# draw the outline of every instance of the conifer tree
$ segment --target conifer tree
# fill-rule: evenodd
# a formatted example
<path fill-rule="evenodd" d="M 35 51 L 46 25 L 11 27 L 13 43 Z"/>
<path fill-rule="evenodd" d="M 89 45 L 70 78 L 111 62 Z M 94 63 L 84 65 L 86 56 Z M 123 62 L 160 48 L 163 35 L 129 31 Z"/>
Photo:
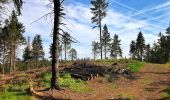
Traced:
<path fill-rule="evenodd" d="M 25 33 L 25 29 L 22 23 L 19 22 L 16 14 L 15 11 L 13 11 L 9 20 L 9 23 L 7 28 L 8 32 L 8 38 L 9 42 L 8 40 L 9 44 L 10 53 L 9 57 L 10 55 L 10 72 L 12 72 L 12 70 L 15 70 L 16 60 L 16 50 L 18 47 L 20 45 L 25 43 L 25 38 L 23 36 L 24 31 Z"/>
<path fill-rule="evenodd" d="M 136 58 L 136 42 L 134 41 L 132 41 L 130 45 L 130 51 L 129 51 L 132 59 L 135 60 Z"/>
<path fill-rule="evenodd" d="M 63 4 L 64 0 L 54 0 L 52 1 L 54 9 L 53 12 L 54 10 L 54 25 L 53 36 L 52 51 L 52 69 L 51 73 L 52 71 L 51 85 L 51 89 L 56 89 L 60 90 L 61 89 L 58 82 L 59 76 L 59 67 L 58 69 L 59 63 L 59 33 L 60 35 L 59 31 L 62 29 L 60 29 L 60 25 L 62 24 L 60 19 L 64 17 L 65 13 L 63 13 L 64 7 L 62 4 Z"/>
<path fill-rule="evenodd" d="M 170 60 L 170 24 L 169 26 L 166 30 L 166 55 L 168 55 L 168 60 Z"/>
<path fill-rule="evenodd" d="M 64 45 L 65 59 L 66 62 L 67 58 L 67 53 L 68 49 L 72 48 L 71 47 L 71 40 L 70 42 L 71 38 L 71 37 L 69 33 L 64 33 L 62 39 Z"/>
<path fill-rule="evenodd" d="M 77 53 L 76 49 L 72 48 L 71 48 L 69 52 L 69 57 L 70 57 L 72 61 L 77 59 Z"/>
<path fill-rule="evenodd" d="M 95 60 L 97 55 L 99 52 L 99 47 L 100 47 L 98 42 L 92 41 L 92 49 L 93 59 Z"/>
<path fill-rule="evenodd" d="M 38 64 L 38 61 L 43 59 L 44 57 L 44 52 L 42 42 L 41 36 L 40 35 L 36 35 L 33 40 L 32 45 L 32 54 L 34 61 L 34 67 L 36 68 Z"/>
<path fill-rule="evenodd" d="M 91 17 L 92 23 L 95 23 L 97 25 L 93 28 L 97 28 L 95 27 L 99 28 L 100 38 L 100 46 L 101 58 L 101 60 L 103 55 L 102 54 L 103 50 L 101 49 L 103 49 L 102 42 L 102 20 L 106 15 L 106 9 L 108 6 L 108 2 L 105 1 L 107 0 L 92 0 L 91 3 L 93 7 L 92 9 L 91 7 L 91 12 L 93 15 L 92 19 Z"/>
<path fill-rule="evenodd" d="M 110 32 L 109 34 L 108 29 L 106 23 L 104 27 L 103 26 L 102 37 L 102 44 L 104 48 L 103 52 L 104 50 L 105 59 L 107 59 L 107 53 L 109 49 L 111 39 L 110 38 Z"/>
<path fill-rule="evenodd" d="M 111 49 L 110 47 L 111 51 L 110 55 L 112 58 L 116 58 L 117 60 L 117 57 L 122 57 L 122 51 L 120 46 L 121 44 L 120 45 L 121 40 L 119 40 L 119 38 L 117 34 L 115 34 L 112 41 L 111 45 Z"/>
<path fill-rule="evenodd" d="M 137 37 L 136 42 L 136 48 L 139 62 L 140 61 L 144 60 L 143 59 L 144 52 L 145 46 L 145 40 L 143 36 L 143 33 L 140 31 Z"/>
<path fill-rule="evenodd" d="M 150 44 L 147 44 L 145 48 L 145 54 L 144 58 L 146 62 L 150 62 L 150 54 L 151 56 L 150 52 L 151 52 Z"/>

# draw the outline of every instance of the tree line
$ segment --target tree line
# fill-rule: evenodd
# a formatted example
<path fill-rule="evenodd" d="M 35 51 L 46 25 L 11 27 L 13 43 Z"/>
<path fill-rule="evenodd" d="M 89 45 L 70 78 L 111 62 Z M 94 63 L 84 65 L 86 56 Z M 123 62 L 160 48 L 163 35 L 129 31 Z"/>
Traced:
<path fill-rule="evenodd" d="M 145 44 L 145 40 L 143 36 L 142 32 L 139 32 L 138 36 L 136 40 L 137 41 L 131 41 L 130 48 L 130 54 L 132 59 L 136 60 L 149 62 L 154 63 L 158 63 L 162 64 L 168 62 L 170 57 L 170 26 L 169 26 L 164 34 L 160 33 L 162 32 L 159 33 L 157 42 L 154 42 L 152 47 L 150 44 Z"/>
<path fill-rule="evenodd" d="M 18 16 L 15 11 L 13 11 L 10 17 L 3 22 L 0 23 L 2 23 L 0 27 L 0 72 L 2 72 L 2 74 L 14 72 L 18 69 L 21 70 L 25 70 L 37 68 L 45 66 L 50 66 L 50 61 L 44 57 L 45 55 L 43 47 L 41 35 L 36 35 L 33 39 L 33 41 L 30 41 L 30 37 L 29 36 L 26 42 L 26 39 L 23 33 L 25 32 L 25 28 L 23 24 L 22 23 L 18 21 Z M 65 53 L 65 61 L 68 60 L 67 57 L 67 52 L 69 57 L 72 61 L 77 59 L 77 53 L 76 49 L 72 48 L 71 47 L 70 34 L 66 33 L 60 39 L 62 43 L 60 44 L 60 48 L 59 48 L 61 59 L 62 61 L 62 51 L 66 52 Z M 23 55 L 21 60 L 17 56 L 17 51 L 19 47 L 20 46 L 24 45 L 22 46 L 26 45 L 26 46 L 23 51 Z"/>
<path fill-rule="evenodd" d="M 110 58 L 109 57 L 117 59 L 118 58 L 122 58 L 122 50 L 120 46 L 121 46 L 120 42 L 122 41 L 120 40 L 118 35 L 116 33 L 113 37 L 113 38 L 110 37 L 110 33 L 108 31 L 107 25 L 106 25 L 103 27 L 101 39 L 102 40 L 101 43 L 94 41 L 92 43 L 92 49 L 93 59 L 95 60 L 97 56 L 98 56 L 101 49 L 100 43 L 101 45 L 102 43 L 102 49 L 103 47 L 102 54 L 104 53 L 105 60 L 106 59 Z"/>

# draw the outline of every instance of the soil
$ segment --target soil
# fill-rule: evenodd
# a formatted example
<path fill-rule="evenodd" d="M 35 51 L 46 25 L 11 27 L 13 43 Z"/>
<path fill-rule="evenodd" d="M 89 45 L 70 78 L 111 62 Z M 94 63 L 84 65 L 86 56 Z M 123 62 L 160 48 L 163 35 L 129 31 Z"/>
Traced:
<path fill-rule="evenodd" d="M 79 93 L 81 92 L 75 92 L 67 88 L 64 88 L 64 89 L 60 91 L 56 90 L 50 90 L 38 92 L 42 94 L 43 94 L 43 99 L 42 96 L 40 100 L 44 99 L 45 100 L 51 100 L 50 98 L 61 100 L 126 100 L 130 99 L 135 100 L 155 100 L 163 98 L 161 97 L 162 91 L 166 89 L 169 85 L 170 87 L 170 66 L 169 66 L 165 64 L 145 64 L 143 68 L 138 73 L 134 74 L 134 78 L 132 79 L 128 79 L 124 77 L 120 77 L 116 79 L 111 82 L 109 82 L 103 77 L 99 77 L 92 80 L 86 81 L 87 85 L 93 89 L 93 91 L 85 92 Z M 13 76 L 11 75 L 9 75 L 4 77 L 6 78 L 0 79 L 0 83 L 3 84 L 5 83 L 5 79 L 9 79 Z M 43 89 L 44 88 L 35 88 L 35 91 L 39 91 Z M 34 99 L 37 100 L 37 98 Z M 53 92 L 53 96 L 52 95 Z"/>
<path fill-rule="evenodd" d="M 166 89 L 170 84 L 170 66 L 158 64 L 145 64 L 141 71 L 135 74 L 134 77 L 136 78 L 132 79 L 127 79 L 123 77 L 119 77 L 118 79 L 114 80 L 111 82 L 107 82 L 104 78 L 100 77 L 93 80 L 87 81 L 87 85 L 89 85 L 94 90 L 92 92 L 88 92 L 82 93 L 74 92 L 66 88 L 65 89 L 61 91 L 55 90 L 53 91 L 53 96 L 56 100 L 58 98 L 59 100 L 63 99 L 64 100 L 107 100 L 124 100 L 128 99 L 137 100 L 152 100 L 161 99 L 161 95 L 162 91 Z M 52 94 L 52 93 L 50 90 L 42 93 L 44 93 L 44 96 L 48 96 L 47 97 Z"/>

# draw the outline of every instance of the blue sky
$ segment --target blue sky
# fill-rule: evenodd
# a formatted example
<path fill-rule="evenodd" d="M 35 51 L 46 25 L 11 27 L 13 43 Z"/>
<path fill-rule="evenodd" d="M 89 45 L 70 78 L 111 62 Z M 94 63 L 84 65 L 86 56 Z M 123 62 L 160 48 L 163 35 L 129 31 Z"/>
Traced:
<path fill-rule="evenodd" d="M 102 23 L 107 25 L 112 38 L 116 32 L 121 40 L 121 47 L 123 50 L 123 56 L 129 57 L 129 47 L 131 40 L 135 40 L 139 31 L 142 31 L 146 40 L 146 44 L 147 43 L 153 44 L 152 43 L 157 40 L 157 36 L 160 31 L 164 33 L 169 24 L 170 20 L 170 1 L 168 0 L 109 0 L 109 6 L 107 10 L 107 17 L 103 19 Z M 77 49 L 79 58 L 92 57 L 91 52 L 91 42 L 95 40 L 95 41 L 99 41 L 99 33 L 98 29 L 92 29 L 93 25 L 90 19 L 93 16 L 90 12 L 90 6 L 91 8 L 90 0 L 65 0 L 65 4 L 66 10 L 65 9 L 66 15 L 67 20 L 63 20 L 67 25 L 70 30 L 64 29 L 70 33 L 75 38 L 80 41 L 80 43 L 71 45 L 73 48 Z M 26 27 L 26 31 L 24 35 L 27 36 L 31 36 L 32 40 L 36 33 L 42 35 L 44 48 L 47 57 L 49 57 L 49 46 L 51 43 L 52 38 L 51 37 L 51 33 L 52 25 L 51 18 L 43 19 L 35 23 L 31 24 L 31 23 L 45 14 L 49 13 L 52 9 L 47 8 L 48 0 L 25 0 L 25 3 L 22 12 L 23 13 L 20 17 L 20 21 L 22 21 Z M 23 51 L 24 46 L 23 46 L 17 51 Z M 17 55 L 21 57 L 22 53 L 20 52 Z"/>

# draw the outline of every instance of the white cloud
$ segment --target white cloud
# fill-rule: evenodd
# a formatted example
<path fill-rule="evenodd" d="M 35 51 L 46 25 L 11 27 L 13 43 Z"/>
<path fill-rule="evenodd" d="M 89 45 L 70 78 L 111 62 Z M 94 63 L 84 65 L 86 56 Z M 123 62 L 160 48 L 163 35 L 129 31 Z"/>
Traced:
<path fill-rule="evenodd" d="M 91 52 L 91 42 L 95 40 L 95 41 L 99 40 L 99 33 L 98 29 L 94 29 L 94 31 L 92 28 L 94 24 L 91 24 L 91 19 L 92 15 L 90 12 L 90 6 L 88 5 L 83 4 L 79 3 L 73 3 L 75 2 L 67 4 L 66 8 L 66 12 L 67 16 L 66 17 L 68 21 L 64 20 L 65 23 L 67 23 L 67 27 L 71 30 L 71 32 L 65 28 L 73 37 L 77 39 L 77 40 L 81 42 L 77 44 L 73 44 L 73 48 L 76 48 L 78 52 L 78 57 L 81 58 L 88 57 L 92 57 Z M 140 30 L 140 27 L 142 31 L 146 40 L 146 43 L 153 43 L 153 41 L 157 39 L 157 35 L 154 35 L 161 31 L 164 29 L 158 28 L 159 26 L 153 24 L 143 20 L 136 19 L 129 17 L 126 15 L 117 12 L 112 9 L 109 9 L 107 13 L 108 13 L 107 17 L 103 19 L 103 24 L 107 24 L 112 38 L 115 33 L 117 33 L 122 41 L 121 42 L 124 56 L 128 57 L 129 53 L 129 47 L 131 40 L 136 40 L 137 35 Z M 47 9 L 45 6 L 49 3 L 47 1 L 35 0 L 26 0 L 26 4 L 24 5 L 23 12 L 23 16 L 20 17 L 20 19 L 24 24 L 26 27 L 26 31 L 25 36 L 30 36 L 32 37 L 36 35 L 34 34 L 41 34 L 43 39 L 44 48 L 46 55 L 46 57 L 49 57 L 49 46 L 51 43 L 51 39 L 50 35 L 52 27 L 52 23 L 48 24 L 50 20 L 41 20 L 32 24 L 31 23 L 45 14 L 49 13 L 51 9 Z"/>

